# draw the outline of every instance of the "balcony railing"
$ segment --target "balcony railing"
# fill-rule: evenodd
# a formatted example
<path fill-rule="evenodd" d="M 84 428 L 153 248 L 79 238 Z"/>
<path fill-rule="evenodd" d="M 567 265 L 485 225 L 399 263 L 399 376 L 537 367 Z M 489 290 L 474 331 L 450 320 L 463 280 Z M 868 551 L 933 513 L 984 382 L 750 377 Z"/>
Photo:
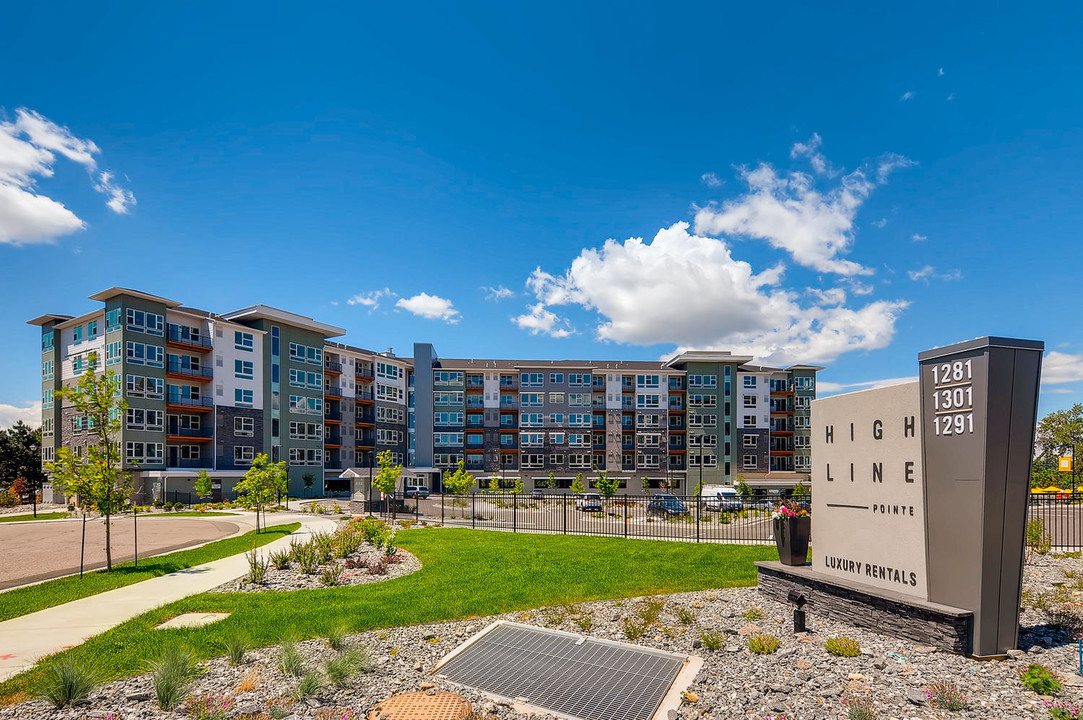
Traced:
<path fill-rule="evenodd" d="M 360 400 L 367 400 L 371 401 L 374 399 L 372 391 L 363 391 L 359 390 L 355 392 L 355 397 Z"/>
<path fill-rule="evenodd" d="M 483 399 L 479 398 L 469 398 L 466 403 L 466 408 L 471 409 L 484 409 L 484 404 Z"/>
<path fill-rule="evenodd" d="M 166 400 L 167 404 L 187 407 L 204 408 L 208 408 L 213 407 L 213 397 L 191 397 L 174 394 L 168 394 Z"/>
<path fill-rule="evenodd" d="M 509 378 L 501 378 L 499 386 L 502 389 L 517 389 L 519 386 L 518 380 Z"/>
<path fill-rule="evenodd" d="M 211 468 L 211 457 L 204 458 L 200 458 L 189 459 L 175 458 L 167 461 L 166 468 Z"/>
<path fill-rule="evenodd" d="M 361 378 L 366 378 L 371 379 L 374 377 L 372 365 L 355 365 L 355 376 Z"/>
<path fill-rule="evenodd" d="M 342 421 L 342 413 L 336 410 L 334 411 L 325 411 L 324 418 L 325 416 L 325 421 Z"/>
<path fill-rule="evenodd" d="M 186 428 L 175 426 L 169 426 L 166 433 L 168 437 L 197 438 L 209 438 L 213 437 L 213 427 Z"/>
<path fill-rule="evenodd" d="M 466 380 L 466 388 L 471 389 L 484 389 L 484 382 L 483 378 L 478 378 L 468 377 Z"/>
<path fill-rule="evenodd" d="M 325 361 L 324 366 L 326 370 L 335 373 L 342 374 L 343 367 L 341 363 L 333 361 Z"/>
<path fill-rule="evenodd" d="M 324 396 L 342 396 L 342 390 L 340 386 L 336 385 L 327 385 L 324 389 Z"/>
<path fill-rule="evenodd" d="M 500 409 L 515 409 L 519 406 L 517 402 L 500 401 Z"/>
<path fill-rule="evenodd" d="M 198 367 L 186 366 L 179 362 L 172 361 L 167 363 L 167 372 L 205 379 L 211 379 L 213 375 L 213 371 L 211 367 Z"/>
<path fill-rule="evenodd" d="M 171 342 L 201 348 L 211 349 L 211 339 L 200 334 L 193 334 L 187 330 L 174 325 L 170 325 L 167 332 L 167 342 Z"/>

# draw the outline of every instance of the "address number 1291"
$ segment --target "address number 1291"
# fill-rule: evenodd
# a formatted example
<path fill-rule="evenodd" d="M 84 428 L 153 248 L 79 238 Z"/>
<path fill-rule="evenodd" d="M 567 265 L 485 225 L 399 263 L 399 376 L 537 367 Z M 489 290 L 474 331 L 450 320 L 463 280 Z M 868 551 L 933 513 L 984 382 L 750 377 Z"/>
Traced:
<path fill-rule="evenodd" d="M 973 412 L 968 413 L 950 414 L 936 416 L 934 421 L 935 427 L 935 434 L 938 436 L 948 436 L 965 434 L 974 432 L 974 423 Z"/>

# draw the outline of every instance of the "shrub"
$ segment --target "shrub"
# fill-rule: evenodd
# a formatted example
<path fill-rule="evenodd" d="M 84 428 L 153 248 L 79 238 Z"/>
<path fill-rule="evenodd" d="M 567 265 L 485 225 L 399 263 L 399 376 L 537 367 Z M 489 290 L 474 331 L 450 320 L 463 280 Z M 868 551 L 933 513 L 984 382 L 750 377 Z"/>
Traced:
<path fill-rule="evenodd" d="M 294 550 L 294 559 L 303 573 L 310 575 L 315 574 L 318 568 L 319 563 L 317 562 L 316 549 L 312 543 L 304 543 L 298 545 Z"/>
<path fill-rule="evenodd" d="M 848 720 L 877 720 L 877 716 L 871 699 L 864 697 L 858 698 L 843 698 L 843 704 L 847 711 L 847 716 Z"/>
<path fill-rule="evenodd" d="M 713 651 L 719 650 L 722 646 L 724 636 L 720 633 L 710 631 L 706 631 L 700 634 L 700 640 L 704 648 Z"/>
<path fill-rule="evenodd" d="M 279 668 L 287 675 L 301 676 L 304 672 L 303 659 L 296 646 L 296 642 L 291 639 L 283 640 L 280 646 L 279 659 Z"/>
<path fill-rule="evenodd" d="M 679 607 L 675 612 L 677 618 L 683 625 L 689 625 L 693 623 L 696 617 L 694 612 L 687 608 L 683 607 Z"/>
<path fill-rule="evenodd" d="M 1037 518 L 1028 522 L 1026 526 L 1026 545 L 1028 549 L 1028 555 L 1032 555 L 1035 552 L 1042 555 L 1048 553 L 1051 548 L 1051 539 L 1050 534 L 1046 533 L 1044 520 Z"/>
<path fill-rule="evenodd" d="M 754 606 L 744 612 L 743 616 L 746 621 L 750 623 L 763 619 L 765 616 L 762 610 Z"/>
<path fill-rule="evenodd" d="M 831 654 L 844 657 L 858 657 L 861 653 L 859 643 L 854 639 L 844 636 L 835 636 L 829 637 L 825 644 L 826 651 Z"/>
<path fill-rule="evenodd" d="M 267 714 L 274 720 L 281 720 L 293 714 L 293 708 L 296 702 L 293 698 L 283 696 L 270 699 L 267 703 Z"/>
<path fill-rule="evenodd" d="M 1046 703 L 1046 708 L 1049 714 L 1050 720 L 1083 720 L 1083 709 L 1073 704 L 1057 702 Z"/>
<path fill-rule="evenodd" d="M 643 623 L 647 625 L 653 624 L 657 621 L 664 606 L 664 603 L 660 598 L 646 598 L 638 610 L 638 614 Z"/>
<path fill-rule="evenodd" d="M 295 698 L 302 701 L 315 695 L 323 686 L 323 679 L 317 672 L 311 671 L 302 676 L 295 687 L 293 693 Z"/>
<path fill-rule="evenodd" d="M 383 539 L 390 531 L 386 524 L 377 518 L 373 517 L 366 517 L 361 521 L 360 526 L 361 532 L 365 542 L 376 547 L 380 547 L 383 543 Z"/>
<path fill-rule="evenodd" d="M 284 550 L 282 551 L 277 551 L 270 554 L 270 560 L 276 569 L 281 570 L 285 570 L 289 569 L 291 561 L 291 554 L 290 550 Z"/>
<path fill-rule="evenodd" d="M 354 676 L 360 672 L 367 672 L 369 668 L 367 651 L 362 648 L 350 648 L 330 659 L 325 664 L 324 671 L 329 681 L 336 686 L 341 686 Z"/>
<path fill-rule="evenodd" d="M 85 701 L 96 686 L 98 675 L 96 668 L 84 661 L 80 662 L 70 655 L 66 655 L 51 665 L 46 672 L 42 683 L 37 690 L 37 695 L 52 702 L 56 709 Z"/>
<path fill-rule="evenodd" d="M 341 577 L 341 569 L 335 565 L 332 565 L 324 570 L 319 579 L 320 583 L 325 586 L 330 587 L 339 585 Z"/>
<path fill-rule="evenodd" d="M 592 615 L 584 613 L 574 617 L 573 620 L 578 627 L 584 632 L 590 632 L 592 625 Z"/>
<path fill-rule="evenodd" d="M 778 650 L 780 643 L 779 639 L 769 634 L 754 634 L 749 637 L 748 645 L 750 651 L 756 654 L 771 654 Z"/>
<path fill-rule="evenodd" d="M 233 666 L 243 663 L 245 654 L 248 648 L 248 638 L 246 634 L 239 629 L 233 629 L 223 634 L 219 641 L 230 661 Z"/>
<path fill-rule="evenodd" d="M 178 706 L 191 684 L 196 672 L 196 668 L 191 651 L 178 645 L 172 645 L 165 648 L 158 660 L 149 663 L 151 680 L 159 707 L 164 710 L 170 710 Z"/>
<path fill-rule="evenodd" d="M 623 631 L 626 637 L 632 640 L 635 640 L 641 637 L 644 633 L 647 627 L 646 623 L 638 622 L 632 618 L 625 617 L 623 620 Z"/>
<path fill-rule="evenodd" d="M 186 711 L 189 717 L 195 720 L 224 720 L 233 708 L 236 701 L 231 697 L 224 695 L 205 694 L 189 697 L 186 703 Z"/>
<path fill-rule="evenodd" d="M 722 524 L 731 524 L 731 517 L 729 513 L 724 513 L 719 514 L 719 522 Z"/>
<path fill-rule="evenodd" d="M 255 584 L 261 584 L 265 581 L 270 562 L 267 557 L 258 552 L 254 545 L 253 549 L 245 555 L 249 565 L 248 582 Z"/>
<path fill-rule="evenodd" d="M 1061 684 L 1054 673 L 1041 664 L 1031 663 L 1024 669 L 1018 671 L 1022 684 L 1040 695 L 1054 695 L 1060 692 L 1062 688 Z"/>
<path fill-rule="evenodd" d="M 952 711 L 965 710 L 968 706 L 968 702 L 961 690 L 954 682 L 937 682 L 927 686 L 926 695 L 933 706 Z"/>

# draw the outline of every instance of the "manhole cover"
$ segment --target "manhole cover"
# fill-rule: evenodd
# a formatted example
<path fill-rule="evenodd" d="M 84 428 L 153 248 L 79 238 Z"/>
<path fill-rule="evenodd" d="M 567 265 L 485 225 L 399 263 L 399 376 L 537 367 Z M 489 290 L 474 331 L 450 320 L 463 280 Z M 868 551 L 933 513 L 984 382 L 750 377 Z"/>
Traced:
<path fill-rule="evenodd" d="M 432 694 L 418 691 L 397 695 L 378 703 L 369 714 L 370 720 L 381 718 L 388 720 L 462 720 L 471 713 L 471 704 L 464 698 L 455 694 L 439 691 Z"/>
<path fill-rule="evenodd" d="M 548 712 L 580 720 L 648 720 L 654 716 L 680 673 L 692 658 L 663 651 L 513 623 L 499 622 L 451 654 L 436 671 L 438 675 L 450 681 Z"/>

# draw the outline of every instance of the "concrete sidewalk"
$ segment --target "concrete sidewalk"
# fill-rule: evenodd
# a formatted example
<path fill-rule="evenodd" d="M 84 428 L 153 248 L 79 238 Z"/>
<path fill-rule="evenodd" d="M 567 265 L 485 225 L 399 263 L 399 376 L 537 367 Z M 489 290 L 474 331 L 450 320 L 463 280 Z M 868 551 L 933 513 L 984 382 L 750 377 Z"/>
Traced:
<path fill-rule="evenodd" d="M 148 611 L 191 595 L 201 593 L 248 574 L 248 562 L 242 553 L 236 555 L 46 609 L 0 623 L 0 681 L 30 668 L 42 657 L 77 645 L 92 637 Z M 305 515 L 276 515 L 275 524 L 301 522 L 301 527 L 296 532 L 259 548 L 265 554 L 288 547 L 292 540 L 304 541 L 312 533 L 333 531 L 337 521 L 328 517 Z"/>

